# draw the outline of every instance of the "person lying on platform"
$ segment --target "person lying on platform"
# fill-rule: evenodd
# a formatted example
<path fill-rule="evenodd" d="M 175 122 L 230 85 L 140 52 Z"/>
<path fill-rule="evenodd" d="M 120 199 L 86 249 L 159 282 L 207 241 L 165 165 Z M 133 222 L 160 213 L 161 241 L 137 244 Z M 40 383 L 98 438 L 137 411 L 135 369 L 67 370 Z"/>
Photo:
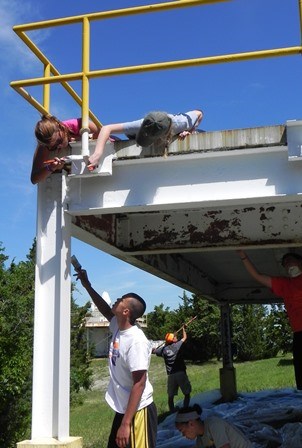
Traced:
<path fill-rule="evenodd" d="M 64 168 L 65 162 L 64 157 L 65 157 L 71 154 L 69 142 L 81 140 L 81 133 L 82 121 L 80 118 L 61 121 L 55 117 L 50 115 L 43 115 L 41 119 L 36 125 L 35 130 L 35 134 L 37 141 L 37 146 L 33 158 L 31 177 L 31 182 L 34 184 L 43 181 L 54 172 L 60 171 Z M 89 130 L 92 135 L 92 138 L 96 139 L 99 134 L 100 130 L 93 122 L 89 122 Z M 50 163 L 45 163 L 48 159 Z"/>
<path fill-rule="evenodd" d="M 185 438 L 192 440 L 196 440 L 195 448 L 204 448 L 208 447 L 223 448 L 252 448 L 252 444 L 241 431 L 222 418 L 214 416 L 209 417 L 202 421 L 200 417 L 202 412 L 201 406 L 195 404 L 194 406 L 180 409 L 176 414 L 175 423 L 176 427 L 182 434 Z"/>
<path fill-rule="evenodd" d="M 157 111 L 151 112 L 145 116 L 145 118 L 134 121 L 114 124 L 104 125 L 100 131 L 94 153 L 89 158 L 89 162 L 88 166 L 91 171 L 98 166 L 99 160 L 103 153 L 105 145 L 111 133 L 122 133 L 131 139 L 135 139 L 138 145 L 144 147 L 148 147 L 155 143 L 165 144 L 167 148 L 173 137 L 177 134 L 179 139 L 183 139 L 195 131 L 203 118 L 203 112 L 200 110 L 193 110 L 185 113 L 173 114 L 169 114 L 165 112 Z"/>
<path fill-rule="evenodd" d="M 245 251 L 239 249 L 237 252 L 245 267 L 249 274 L 259 283 L 271 289 L 276 296 L 283 298 L 289 321 L 293 334 L 293 358 L 296 384 L 297 390 L 302 390 L 302 352 L 301 348 L 302 340 L 302 257 L 298 254 L 289 252 L 284 255 L 281 262 L 287 273 L 289 278 L 282 276 L 270 276 L 259 272 L 249 258 Z"/>

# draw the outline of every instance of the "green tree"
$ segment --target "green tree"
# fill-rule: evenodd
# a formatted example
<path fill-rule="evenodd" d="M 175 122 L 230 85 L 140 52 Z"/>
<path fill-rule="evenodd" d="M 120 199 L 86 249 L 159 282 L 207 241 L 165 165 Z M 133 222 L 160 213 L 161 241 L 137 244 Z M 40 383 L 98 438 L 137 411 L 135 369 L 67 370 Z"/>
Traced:
<path fill-rule="evenodd" d="M 172 323 L 173 325 L 174 331 L 180 330 L 182 326 L 194 317 L 194 314 L 195 310 L 193 304 L 193 299 L 187 295 L 186 291 L 183 291 L 183 296 L 178 298 L 182 301 L 181 302 L 178 307 L 175 311 L 173 316 L 171 316 Z M 189 333 L 191 327 L 186 329 Z M 181 334 L 181 331 L 178 332 Z"/>
<path fill-rule="evenodd" d="M 253 304 L 254 305 L 249 304 L 247 305 L 234 305 L 232 311 L 233 333 L 233 340 L 237 348 L 237 359 L 241 361 L 248 361 L 260 359 L 267 357 L 268 351 L 266 345 L 266 319 L 267 313 L 265 305 Z M 271 356 L 276 355 L 273 352 Z"/>
<path fill-rule="evenodd" d="M 71 401 L 76 400 L 76 395 L 82 388 L 88 390 L 92 384 L 92 371 L 90 368 L 91 354 L 92 356 L 91 349 L 87 351 L 87 345 L 85 324 L 88 311 L 90 307 L 90 303 L 88 302 L 83 306 L 81 307 L 77 305 L 72 296 L 71 301 L 71 378 L 70 376 Z"/>
<path fill-rule="evenodd" d="M 187 346 L 185 350 L 188 358 L 198 361 L 205 361 L 214 358 L 219 359 L 221 355 L 220 328 L 220 310 L 217 305 L 205 299 L 204 297 L 193 294 L 190 298 L 186 296 L 184 298 L 183 305 L 180 305 L 179 309 L 182 318 L 182 322 L 186 322 L 191 318 L 196 316 L 196 319 L 191 322 L 187 328 L 188 337 L 189 335 Z"/>
<path fill-rule="evenodd" d="M 173 311 L 163 305 L 155 306 L 154 311 L 148 314 L 148 337 L 155 340 L 162 339 L 167 332 L 176 331 L 193 317 L 198 316 L 187 327 L 188 340 L 184 346 L 184 354 L 186 358 L 198 361 L 204 361 L 215 358 L 221 360 L 221 344 L 220 307 L 203 297 L 194 294 L 190 296 L 184 291 L 179 307 Z M 267 306 L 259 304 L 247 305 L 233 305 L 231 309 L 232 329 L 233 336 L 232 341 L 233 345 L 236 349 L 236 358 L 240 361 L 256 360 L 276 356 L 280 351 L 286 353 L 291 351 L 292 341 L 292 334 L 283 305 L 277 305 Z"/>
<path fill-rule="evenodd" d="M 155 306 L 152 312 L 148 313 L 147 318 L 147 322 L 148 326 L 146 330 L 146 334 L 149 339 L 156 340 L 163 340 L 166 333 L 173 331 L 172 320 L 172 316 L 176 313 L 170 311 L 169 307 L 164 308 L 164 304 L 162 302 L 159 306 Z"/>
<path fill-rule="evenodd" d="M 4 262 L 9 258 L 3 254 L 4 250 L 1 245 L 0 286 L 0 429 L 0 446 L 8 448 L 13 447 L 17 441 L 21 440 L 29 435 L 31 400 L 33 330 L 34 284 L 34 246 L 31 250 L 26 262 L 15 264 L 13 261 L 7 270 Z"/>
<path fill-rule="evenodd" d="M 31 407 L 33 340 L 35 252 L 36 247 L 34 242 L 26 261 L 17 264 L 13 261 L 6 269 L 5 264 L 9 258 L 4 254 L 4 248 L 0 244 L 0 447 L 10 448 L 15 447 L 16 442 L 30 437 L 30 423 Z M 89 367 L 89 355 L 86 350 L 84 317 L 87 311 L 88 304 L 82 307 L 77 306 L 72 298 L 71 341 L 71 397 L 82 388 L 90 388 L 92 373 Z"/>
<path fill-rule="evenodd" d="M 178 336 L 180 336 L 182 326 L 196 316 L 196 318 L 186 328 L 188 339 L 183 348 L 184 355 L 186 359 L 202 361 L 208 360 L 214 357 L 220 358 L 220 312 L 219 307 L 200 296 L 195 295 L 189 296 L 184 290 L 183 296 L 179 298 L 181 301 L 177 310 L 171 311 L 162 304 L 154 307 L 154 311 L 148 314 L 148 327 L 147 334 L 150 339 L 161 340 L 167 332 L 174 332 L 179 330 Z"/>
<path fill-rule="evenodd" d="M 286 311 L 283 304 L 277 304 L 271 305 L 266 321 L 266 333 L 267 347 L 270 353 L 275 353 L 280 351 L 284 354 L 292 351 L 292 331 L 290 327 Z M 274 356 L 273 354 L 270 356 Z"/>

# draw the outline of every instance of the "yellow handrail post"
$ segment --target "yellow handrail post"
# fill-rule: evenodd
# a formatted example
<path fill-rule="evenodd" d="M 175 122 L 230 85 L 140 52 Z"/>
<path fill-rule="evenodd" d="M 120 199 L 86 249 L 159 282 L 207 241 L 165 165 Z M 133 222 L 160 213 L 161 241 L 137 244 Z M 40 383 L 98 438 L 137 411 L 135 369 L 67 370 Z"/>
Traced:
<path fill-rule="evenodd" d="M 49 112 L 50 110 L 50 84 L 44 84 L 43 87 L 43 105 L 45 109 Z M 49 77 L 51 73 L 50 66 L 50 64 L 45 64 L 44 67 L 44 77 Z"/>
<path fill-rule="evenodd" d="M 87 74 L 89 73 L 90 67 L 90 23 L 88 18 L 84 16 L 83 20 L 82 31 L 82 70 L 83 74 L 82 79 L 82 126 L 81 130 L 82 138 L 82 156 L 89 156 L 89 80 Z"/>
<path fill-rule="evenodd" d="M 302 44 L 302 0 L 298 0 L 299 15 L 300 25 L 300 44 Z"/>

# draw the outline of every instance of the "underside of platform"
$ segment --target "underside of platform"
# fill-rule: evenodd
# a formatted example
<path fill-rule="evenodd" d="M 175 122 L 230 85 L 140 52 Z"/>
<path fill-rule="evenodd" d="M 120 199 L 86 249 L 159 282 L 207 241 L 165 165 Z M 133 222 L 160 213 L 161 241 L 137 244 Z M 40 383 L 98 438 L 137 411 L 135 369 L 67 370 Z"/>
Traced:
<path fill-rule="evenodd" d="M 293 121 L 283 125 L 227 131 L 203 132 L 191 136 L 184 141 L 174 141 L 166 152 L 163 148 L 139 148 L 132 140 L 108 144 L 106 150 L 106 166 L 112 164 L 112 175 L 82 174 L 76 165 L 68 181 L 68 211 L 72 216 L 72 235 L 110 254 L 194 293 L 203 295 L 216 302 L 243 303 L 276 303 L 276 297 L 249 277 L 236 253 L 236 249 L 245 248 L 260 272 L 272 275 L 284 275 L 279 261 L 288 250 L 299 252 L 302 245 L 301 205 L 302 179 L 301 145 L 302 141 L 301 122 Z M 74 143 L 73 152 L 77 153 L 81 149 Z"/>

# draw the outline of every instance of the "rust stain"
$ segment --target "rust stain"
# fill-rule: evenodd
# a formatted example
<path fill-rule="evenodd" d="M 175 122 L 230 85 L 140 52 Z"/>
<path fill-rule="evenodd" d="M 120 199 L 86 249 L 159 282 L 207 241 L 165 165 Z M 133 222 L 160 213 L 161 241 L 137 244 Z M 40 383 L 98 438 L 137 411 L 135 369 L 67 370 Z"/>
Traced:
<path fill-rule="evenodd" d="M 73 217 L 72 220 L 73 224 L 86 231 L 98 237 L 111 244 L 114 243 L 115 237 L 115 226 L 116 220 L 115 215 L 107 214 L 105 215 L 90 215 L 88 216 L 84 215 Z"/>
<path fill-rule="evenodd" d="M 159 232 L 156 230 L 145 230 L 144 233 L 144 238 L 149 240 L 153 238 L 156 238 L 157 237 Z"/>
<path fill-rule="evenodd" d="M 232 221 L 232 225 L 238 227 L 242 226 L 241 225 L 241 220 L 238 218 L 233 218 Z"/>
<path fill-rule="evenodd" d="M 200 209 L 197 215 L 195 211 L 191 222 L 189 213 L 180 214 L 162 213 L 141 213 L 147 215 L 160 215 L 154 220 L 146 220 L 142 226 L 129 226 L 129 233 L 126 238 L 121 238 L 119 247 L 117 244 L 117 233 L 119 229 L 118 223 L 123 217 L 128 219 L 128 215 L 116 214 L 78 216 L 72 218 L 74 224 L 80 228 L 94 235 L 98 238 L 125 251 L 159 249 L 164 252 L 166 248 L 175 249 L 226 246 L 239 243 L 248 245 L 262 244 L 260 245 L 298 243 L 302 242 L 302 237 L 282 238 L 282 229 L 268 227 L 268 223 L 273 219 L 273 213 L 277 211 L 275 206 L 269 204 L 257 207 L 245 207 L 241 209 L 231 210 L 228 217 L 224 217 L 224 209 L 210 210 L 204 210 Z M 251 218 L 257 219 L 257 228 L 258 238 L 260 229 L 264 236 L 255 240 L 249 233 L 246 221 L 251 213 Z M 283 208 L 283 216 L 292 213 L 291 209 Z M 130 225 L 135 216 L 130 214 Z M 295 227 L 298 223 L 298 219 L 295 219 Z M 244 214 L 248 214 L 243 222 Z M 296 206 L 302 208 L 302 203 Z"/>
<path fill-rule="evenodd" d="M 246 207 L 242 209 L 234 209 L 234 213 L 239 214 L 241 214 L 254 211 L 256 210 L 255 207 Z"/>
<path fill-rule="evenodd" d="M 203 215 L 206 217 L 213 218 L 211 219 L 215 218 L 215 216 L 222 213 L 222 211 L 220 210 L 211 210 L 213 211 L 209 211 Z"/>
<path fill-rule="evenodd" d="M 237 217 L 231 220 L 215 219 L 209 224 L 205 230 L 198 230 L 197 226 L 191 223 L 178 232 L 174 229 L 164 227 L 160 230 L 144 230 L 144 241 L 136 246 L 142 248 L 148 248 L 160 245 L 167 245 L 170 247 L 184 247 L 192 245 L 197 246 L 206 244 L 215 245 L 229 241 L 236 241 L 242 239 L 240 221 Z"/>
<path fill-rule="evenodd" d="M 149 246 L 150 243 L 152 243 L 152 247 L 154 245 L 170 243 L 173 241 L 177 240 L 178 234 L 176 231 L 170 230 L 167 227 L 162 229 L 162 231 L 156 231 L 154 230 L 150 231 L 146 231 L 144 232 L 144 236 L 145 242 L 140 245 L 145 248 L 145 245 Z"/>

